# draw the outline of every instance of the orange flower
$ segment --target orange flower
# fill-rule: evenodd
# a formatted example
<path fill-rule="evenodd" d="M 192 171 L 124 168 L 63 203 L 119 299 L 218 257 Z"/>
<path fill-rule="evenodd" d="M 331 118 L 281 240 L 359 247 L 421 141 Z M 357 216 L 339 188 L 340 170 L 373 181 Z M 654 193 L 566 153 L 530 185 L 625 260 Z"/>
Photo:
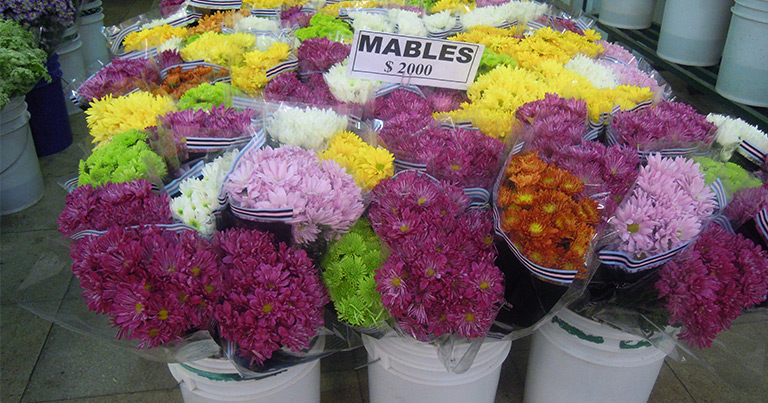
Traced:
<path fill-rule="evenodd" d="M 600 214 L 598 210 L 598 203 L 594 200 L 587 197 L 583 197 L 578 203 L 575 210 L 575 214 L 582 219 L 585 223 L 595 225 L 600 221 Z"/>
<path fill-rule="evenodd" d="M 536 198 L 536 191 L 534 187 L 518 187 L 512 195 L 511 203 L 521 208 L 528 208 L 534 205 Z"/>
<path fill-rule="evenodd" d="M 577 194 L 583 191 L 583 183 L 580 179 L 573 175 L 567 172 L 563 171 L 564 173 L 559 189 L 571 195 Z"/>
<path fill-rule="evenodd" d="M 556 189 L 561 183 L 566 173 L 562 170 L 556 168 L 552 165 L 548 165 L 541 175 L 540 185 L 544 188 L 549 189 Z"/>
<path fill-rule="evenodd" d="M 242 18 L 251 15 L 249 10 L 232 10 L 228 11 L 218 11 L 204 17 L 199 20 L 197 25 L 188 31 L 190 35 L 201 34 L 208 31 L 221 32 L 223 25 L 232 29 L 237 21 Z"/>

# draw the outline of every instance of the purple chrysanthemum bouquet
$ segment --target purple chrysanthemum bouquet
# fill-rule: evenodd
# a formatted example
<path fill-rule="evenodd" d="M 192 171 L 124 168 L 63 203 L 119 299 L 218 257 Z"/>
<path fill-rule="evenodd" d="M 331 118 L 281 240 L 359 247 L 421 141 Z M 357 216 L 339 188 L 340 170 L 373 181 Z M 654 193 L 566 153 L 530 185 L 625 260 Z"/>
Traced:
<path fill-rule="evenodd" d="M 492 241 L 490 212 L 468 209 L 469 201 L 460 188 L 443 181 L 438 181 L 413 171 L 408 171 L 383 181 L 374 189 L 369 218 L 378 235 L 391 250 L 391 254 L 374 277 L 384 305 L 403 331 L 418 340 L 425 341 L 449 333 L 462 338 L 476 338 L 485 336 L 497 314 L 503 301 L 503 274 L 494 264 L 496 254 Z"/>
<path fill-rule="evenodd" d="M 242 137 L 249 137 L 253 135 L 251 120 L 254 112 L 249 109 L 241 110 L 227 108 L 224 104 L 207 109 L 189 109 L 177 112 L 171 112 L 158 118 L 158 133 L 169 137 L 175 145 L 176 155 L 182 159 L 187 159 L 189 152 L 201 153 L 214 152 L 226 147 L 226 145 L 218 145 L 205 143 L 205 139 L 232 139 Z M 194 142 L 194 148 L 187 147 Z M 199 140 L 203 140 L 201 144 L 195 144 Z"/>
<path fill-rule="evenodd" d="M 333 96 L 327 84 L 320 73 L 312 73 L 305 77 L 303 82 L 295 72 L 286 72 L 277 76 L 268 83 L 265 88 L 263 94 L 265 100 L 269 102 L 285 102 L 312 105 L 322 107 L 335 107 L 343 104 Z"/>
<path fill-rule="evenodd" d="M 194 330 L 205 329 L 223 290 L 218 255 L 209 242 L 199 237 L 195 231 L 184 231 L 180 233 L 153 226 L 129 228 L 114 226 L 101 235 L 88 235 L 72 244 L 71 255 L 73 261 L 72 270 L 78 279 L 83 290 L 82 294 L 90 310 L 108 315 L 112 324 L 118 328 L 116 337 L 139 341 L 139 348 L 150 348 L 177 341 Z"/>
<path fill-rule="evenodd" d="M 762 186 L 754 188 L 746 188 L 736 192 L 733 198 L 726 207 L 723 212 L 737 232 L 762 245 L 768 248 L 768 184 L 764 183 Z"/>
<path fill-rule="evenodd" d="M 713 190 L 705 182 L 704 175 L 699 169 L 699 164 L 683 157 L 665 158 L 658 154 L 651 154 L 647 160 L 647 165 L 640 168 L 635 187 L 632 192 L 617 209 L 614 217 L 610 222 L 610 226 L 618 235 L 618 242 L 615 249 L 634 259 L 647 259 L 684 246 L 698 235 L 706 225 L 706 220 L 710 218 L 715 211 L 717 204 Z M 654 267 L 653 263 L 646 268 Z"/>
<path fill-rule="evenodd" d="M 78 187 L 71 193 L 67 195 L 65 207 L 57 219 L 59 232 L 63 235 L 70 236 L 80 231 L 87 230 L 106 230 L 115 225 L 124 227 L 148 224 L 171 224 L 173 220 L 169 205 L 170 200 L 167 194 L 157 194 L 153 192 L 151 183 L 143 178 L 121 183 L 107 183 L 96 188 L 90 184 Z"/>
<path fill-rule="evenodd" d="M 739 234 L 735 234 L 714 224 L 707 228 L 691 247 L 660 269 L 660 277 L 655 286 L 659 296 L 669 314 L 669 324 L 682 324 L 683 329 L 678 338 L 700 348 L 711 347 L 712 342 L 721 331 L 730 327 L 731 322 L 739 316 L 743 310 L 765 301 L 768 287 L 768 253 L 750 240 Z"/>
<path fill-rule="evenodd" d="M 685 154 L 687 150 L 693 151 L 699 148 L 709 146 L 714 140 L 716 127 L 689 105 L 678 102 L 663 101 L 656 106 L 630 111 L 620 111 L 614 115 L 609 130 L 609 141 L 615 141 L 644 153 L 672 149 L 680 149 L 678 153 Z"/>
<path fill-rule="evenodd" d="M 282 23 L 283 27 L 288 28 L 304 28 L 309 26 L 310 19 L 316 13 L 307 13 L 302 10 L 304 6 L 300 5 L 296 5 L 287 9 L 282 10 L 280 16 Z"/>
<path fill-rule="evenodd" d="M 271 234 L 256 230 L 230 229 L 217 234 L 216 243 L 223 252 L 223 266 L 225 291 L 220 302 L 215 308 L 215 317 L 219 324 L 220 334 L 224 339 L 237 344 L 237 353 L 248 358 L 257 365 L 272 357 L 273 352 L 284 347 L 297 352 L 309 348 L 312 339 L 323 324 L 324 306 L 329 300 L 314 264 L 305 251 L 293 249 L 284 243 L 277 244 Z"/>
<path fill-rule="evenodd" d="M 122 96 L 134 90 L 150 91 L 162 82 L 157 66 L 149 59 L 123 59 L 117 58 L 101 69 L 97 73 L 81 84 L 77 91 L 77 95 L 85 102 L 92 102 L 110 94 L 114 96 Z"/>
<path fill-rule="evenodd" d="M 305 150 L 295 146 L 284 146 L 276 149 L 269 147 L 245 152 L 223 185 L 223 192 L 227 195 L 234 211 L 239 217 L 255 221 L 269 220 L 266 213 L 287 209 L 290 213 L 288 221 L 291 225 L 293 241 L 304 246 L 321 238 L 328 241 L 337 239 L 349 229 L 363 213 L 362 193 L 360 188 L 356 186 L 354 178 L 333 160 L 320 160 L 314 151 Z"/>
<path fill-rule="evenodd" d="M 163 17 L 167 17 L 173 14 L 181 8 L 184 4 L 186 0 L 161 0 L 159 4 L 160 12 Z"/>
<path fill-rule="evenodd" d="M 543 157 L 550 156 L 562 147 L 580 145 L 582 140 L 589 130 L 587 123 L 587 106 L 585 101 L 571 98 L 562 98 L 555 94 L 547 93 L 543 99 L 526 103 L 517 109 L 515 113 L 516 118 L 523 124 L 522 139 L 531 143 L 530 147 L 539 151 L 539 155 Z"/>
<path fill-rule="evenodd" d="M 303 76 L 315 73 L 323 73 L 328 71 L 332 66 L 345 60 L 350 55 L 350 46 L 321 37 L 319 38 L 310 38 L 303 41 L 297 49 L 297 55 L 299 62 L 298 70 L 299 74 Z"/>

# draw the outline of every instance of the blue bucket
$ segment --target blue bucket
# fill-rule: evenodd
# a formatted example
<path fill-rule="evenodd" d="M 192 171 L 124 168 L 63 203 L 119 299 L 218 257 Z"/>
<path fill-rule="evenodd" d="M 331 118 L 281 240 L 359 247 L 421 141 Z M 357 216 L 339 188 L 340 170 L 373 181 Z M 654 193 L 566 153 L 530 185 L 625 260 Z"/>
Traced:
<path fill-rule="evenodd" d="M 50 83 L 42 79 L 26 96 L 26 100 L 31 117 L 29 122 L 38 156 L 50 155 L 66 149 L 73 141 L 73 136 L 68 116 L 61 80 L 62 74 L 58 60 L 58 55 L 54 52 L 45 63 L 52 80 Z"/>

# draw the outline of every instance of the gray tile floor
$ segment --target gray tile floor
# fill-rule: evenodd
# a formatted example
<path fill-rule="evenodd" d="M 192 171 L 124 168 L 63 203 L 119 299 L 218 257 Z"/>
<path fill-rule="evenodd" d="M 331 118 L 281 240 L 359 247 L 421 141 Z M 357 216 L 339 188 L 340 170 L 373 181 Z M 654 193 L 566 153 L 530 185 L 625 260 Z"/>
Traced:
<path fill-rule="evenodd" d="M 14 303 L 15 292 L 43 252 L 54 251 L 58 236 L 55 219 L 63 207 L 65 193 L 58 184 L 59 179 L 72 177 L 76 173 L 78 160 L 83 156 L 89 145 L 84 115 L 80 113 L 70 117 L 76 142 L 63 152 L 40 159 L 46 190 L 44 198 L 34 206 L 20 213 L 2 217 L 0 225 L 0 402 L 181 402 L 181 393 L 164 364 L 146 360 L 113 345 L 73 332 L 39 317 Z M 694 362 L 681 363 L 667 358 L 650 398 L 650 402 L 768 402 L 768 353 L 765 348 L 768 337 L 768 314 L 758 311 L 745 314 L 727 331 L 718 337 L 729 349 L 715 349 L 701 353 L 713 366 L 708 369 Z M 367 372 L 353 369 L 365 361 L 365 352 L 360 349 L 322 359 L 322 402 L 367 402 Z M 503 366 L 496 402 L 522 402 L 529 345 L 529 338 L 514 341 L 512 351 Z M 80 305 L 78 287 L 66 273 L 50 278 L 51 287 L 41 292 L 26 293 L 24 298 L 55 309 L 63 304 Z M 107 24 L 113 24 L 147 9 L 151 1 L 103 0 Z M 726 108 L 711 97 L 688 93 L 684 84 L 668 77 L 682 99 L 705 111 L 728 112 Z M 750 376 L 744 376 L 744 368 L 751 369 Z"/>

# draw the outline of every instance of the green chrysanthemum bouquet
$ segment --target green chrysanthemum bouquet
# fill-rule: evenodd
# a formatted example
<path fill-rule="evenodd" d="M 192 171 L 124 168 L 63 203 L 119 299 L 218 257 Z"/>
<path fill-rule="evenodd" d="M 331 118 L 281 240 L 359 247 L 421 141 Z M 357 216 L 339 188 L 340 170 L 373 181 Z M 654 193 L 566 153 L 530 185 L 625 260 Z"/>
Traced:
<path fill-rule="evenodd" d="M 89 184 L 96 186 L 109 182 L 118 183 L 130 181 L 134 179 L 149 179 L 151 175 L 156 175 L 161 178 L 166 175 L 167 169 L 163 160 L 159 155 L 152 151 L 147 142 L 147 134 L 137 130 L 130 130 L 123 133 L 115 135 L 111 142 L 96 150 L 84 161 L 80 160 L 78 186 Z"/>

